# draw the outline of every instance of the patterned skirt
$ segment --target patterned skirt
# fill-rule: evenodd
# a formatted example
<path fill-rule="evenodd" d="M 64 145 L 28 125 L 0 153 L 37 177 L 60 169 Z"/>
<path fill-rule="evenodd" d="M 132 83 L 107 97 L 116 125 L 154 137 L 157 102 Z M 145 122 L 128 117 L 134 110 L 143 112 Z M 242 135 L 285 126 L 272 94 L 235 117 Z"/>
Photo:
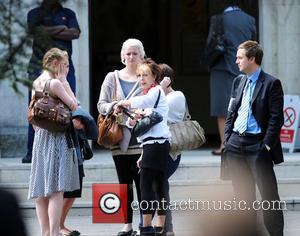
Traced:
<path fill-rule="evenodd" d="M 78 168 L 78 162 L 75 149 L 68 147 L 67 141 L 65 133 L 61 133 L 51 132 L 46 129 L 36 128 L 33 146 L 31 171 L 29 183 L 29 188 L 28 199 L 31 199 L 41 197 L 47 197 L 56 192 L 63 191 L 61 192 L 69 191 L 73 191 L 80 188 Z"/>

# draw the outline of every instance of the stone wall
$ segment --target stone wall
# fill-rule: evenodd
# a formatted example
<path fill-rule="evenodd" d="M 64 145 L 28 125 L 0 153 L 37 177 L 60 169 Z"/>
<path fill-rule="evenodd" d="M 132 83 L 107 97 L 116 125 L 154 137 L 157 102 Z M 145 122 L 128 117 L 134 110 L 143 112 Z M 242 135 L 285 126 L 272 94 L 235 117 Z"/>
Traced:
<path fill-rule="evenodd" d="M 28 91 L 26 87 L 20 85 L 20 90 L 24 95 L 20 95 L 16 94 L 6 81 L 0 81 L 0 105 L 1 109 L 0 114 L 0 158 L 13 157 L 20 157 L 26 154 L 27 138 L 27 117 L 28 95 Z M 76 14 L 81 30 L 81 34 L 79 39 L 73 41 L 73 60 L 76 72 L 77 95 L 83 107 L 89 110 L 89 59 L 88 20 L 88 1 L 77 0 L 67 1 L 65 6 L 71 8 Z M 24 9 L 24 21 L 26 21 L 26 15 L 29 9 Z M 31 5 L 32 8 L 35 5 Z M 31 2 L 31 0 L 26 1 Z"/>
<path fill-rule="evenodd" d="M 300 0 L 261 0 L 259 6 L 260 36 L 260 41 L 263 47 L 264 51 L 263 67 L 265 71 L 279 78 L 282 82 L 285 94 L 295 94 L 300 95 L 300 72 L 299 68 L 300 56 Z"/>

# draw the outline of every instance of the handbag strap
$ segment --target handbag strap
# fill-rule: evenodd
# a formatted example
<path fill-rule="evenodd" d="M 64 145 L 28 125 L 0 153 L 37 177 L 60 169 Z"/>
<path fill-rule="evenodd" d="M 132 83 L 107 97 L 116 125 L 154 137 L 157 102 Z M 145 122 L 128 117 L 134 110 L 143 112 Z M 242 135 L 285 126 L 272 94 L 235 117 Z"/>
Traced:
<path fill-rule="evenodd" d="M 186 121 L 187 120 L 191 120 L 191 116 L 189 112 L 188 103 L 187 105 L 187 101 L 185 98 L 185 105 L 186 109 L 183 120 Z"/>
<path fill-rule="evenodd" d="M 160 99 L 161 91 L 159 88 L 159 92 L 158 97 L 154 106 L 154 108 L 157 108 L 158 103 Z"/>
<path fill-rule="evenodd" d="M 51 92 L 50 87 L 50 85 L 51 79 L 48 79 L 45 84 L 43 91 L 43 96 L 50 96 L 56 98 L 57 96 Z"/>
<path fill-rule="evenodd" d="M 119 78 L 118 73 L 118 72 L 116 69 L 114 72 L 114 78 L 113 82 L 114 84 L 113 85 L 114 89 L 113 98 L 112 96 L 113 101 L 116 101 L 117 99 L 117 79 Z"/>

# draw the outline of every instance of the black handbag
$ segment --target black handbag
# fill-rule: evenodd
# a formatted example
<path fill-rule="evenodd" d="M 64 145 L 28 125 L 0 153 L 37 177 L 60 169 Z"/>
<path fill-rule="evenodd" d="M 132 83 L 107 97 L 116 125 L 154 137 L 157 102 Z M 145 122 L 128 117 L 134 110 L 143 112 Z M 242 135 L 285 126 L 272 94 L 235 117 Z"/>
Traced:
<path fill-rule="evenodd" d="M 223 14 L 219 14 L 211 17 L 210 29 L 206 45 L 205 51 L 205 55 L 204 55 L 206 63 L 208 67 L 212 67 L 214 65 L 221 59 L 225 52 L 225 42 L 224 35 L 223 18 Z"/>
<path fill-rule="evenodd" d="M 145 116 L 140 120 L 139 120 L 133 128 L 132 130 L 132 134 L 137 137 L 142 135 L 150 130 L 153 126 L 157 124 L 163 120 L 163 117 L 158 112 L 154 111 L 152 111 L 150 115 Z M 159 90 L 158 98 L 157 99 L 153 108 L 156 108 L 160 99 L 161 91 Z"/>
<path fill-rule="evenodd" d="M 144 117 L 139 121 L 136 124 L 132 130 L 133 135 L 138 136 L 140 136 L 149 131 L 153 126 L 157 124 L 163 120 L 163 117 L 160 115 L 161 114 L 155 111 L 151 111 L 153 112 L 151 114 Z"/>
<path fill-rule="evenodd" d="M 163 120 L 163 118 L 161 114 L 153 110 L 149 115 L 143 117 L 141 120 L 137 121 L 136 125 L 133 128 L 131 132 L 131 134 L 137 137 L 142 135 L 150 130 L 153 126 L 157 124 Z M 130 110 L 127 109 L 123 107 L 120 108 L 122 108 L 124 113 L 132 119 L 134 119 L 134 117 L 129 113 L 131 113 Z M 157 99 L 153 108 L 156 108 L 160 99 L 161 91 L 159 90 L 158 98 Z"/>

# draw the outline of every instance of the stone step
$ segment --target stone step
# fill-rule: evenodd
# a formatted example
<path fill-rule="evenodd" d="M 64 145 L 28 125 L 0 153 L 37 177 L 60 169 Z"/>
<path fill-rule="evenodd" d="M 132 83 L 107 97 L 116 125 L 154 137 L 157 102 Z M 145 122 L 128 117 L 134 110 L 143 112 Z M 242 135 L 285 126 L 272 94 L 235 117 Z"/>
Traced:
<path fill-rule="evenodd" d="M 178 169 L 171 178 L 172 180 L 187 181 L 194 180 L 217 179 L 219 178 L 220 164 L 220 157 L 215 157 L 204 154 L 199 152 L 185 152 L 182 156 L 181 162 Z M 109 182 L 117 180 L 117 174 L 112 159 L 108 153 L 103 154 L 99 153 L 90 161 L 88 161 L 84 164 L 85 174 L 85 181 L 90 182 Z M 0 183 L 24 183 L 28 182 L 30 173 L 30 164 L 22 164 L 15 161 L 6 163 L 1 159 L 0 166 Z M 284 163 L 275 166 L 275 172 L 278 179 L 283 178 L 300 178 L 300 156 L 293 155 L 289 155 Z"/>
<path fill-rule="evenodd" d="M 212 179 L 211 180 L 193 181 L 173 181 L 175 180 L 170 181 L 170 195 L 173 201 L 178 201 L 192 199 L 211 199 L 213 198 L 220 199 L 220 198 L 232 196 L 232 189 L 230 181 L 224 181 Z M 285 178 L 287 179 L 279 179 L 278 182 L 279 193 L 282 198 L 296 199 L 296 200 L 300 198 L 300 179 Z M 19 200 L 21 204 L 29 204 L 35 202 L 32 200 L 27 200 L 28 188 L 28 183 L 22 183 L 8 184 L 2 183 L 0 186 L 1 187 L 8 189 L 15 193 Z M 84 181 L 83 188 L 82 198 L 78 199 L 76 203 L 88 202 L 92 202 L 92 185 L 96 182 L 88 182 Z"/>

